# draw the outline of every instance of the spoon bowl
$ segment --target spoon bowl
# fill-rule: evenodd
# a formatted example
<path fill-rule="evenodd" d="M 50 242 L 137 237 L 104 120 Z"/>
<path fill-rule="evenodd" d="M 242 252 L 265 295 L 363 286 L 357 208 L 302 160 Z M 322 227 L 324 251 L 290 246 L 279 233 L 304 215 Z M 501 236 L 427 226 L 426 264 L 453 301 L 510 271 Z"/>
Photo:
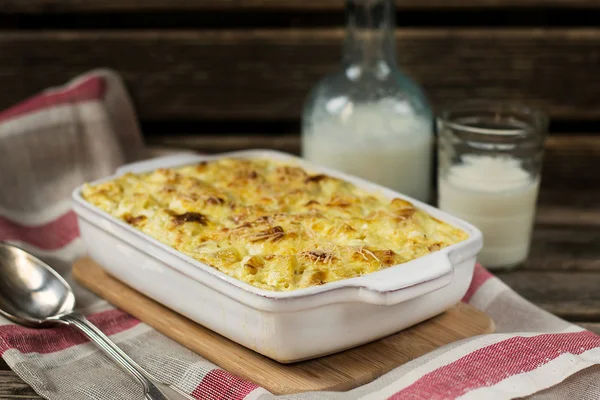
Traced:
<path fill-rule="evenodd" d="M 44 262 L 25 251 L 9 244 L 0 242 L 0 310 L 0 314 L 10 320 L 21 325 L 34 328 L 46 328 L 60 324 L 73 326 L 79 329 L 107 355 L 138 380 L 143 388 L 145 398 L 149 400 L 180 400 L 193 398 L 173 387 L 159 381 L 144 370 L 95 326 L 86 319 L 84 315 L 75 311 L 75 297 L 69 284 L 54 270 Z"/>
<path fill-rule="evenodd" d="M 0 274 L 3 278 L 0 282 L 0 314 L 12 321 L 25 326 L 34 327 L 52 326 L 61 323 L 56 319 L 62 315 L 73 312 L 75 304 L 75 298 L 69 284 L 55 271 L 42 261 L 28 253 L 16 247 L 0 243 Z"/>

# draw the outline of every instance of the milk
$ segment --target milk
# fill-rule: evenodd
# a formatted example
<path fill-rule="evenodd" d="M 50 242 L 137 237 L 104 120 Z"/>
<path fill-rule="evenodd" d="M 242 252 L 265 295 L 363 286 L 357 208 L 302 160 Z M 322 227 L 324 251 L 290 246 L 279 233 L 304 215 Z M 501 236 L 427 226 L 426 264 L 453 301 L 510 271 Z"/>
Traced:
<path fill-rule="evenodd" d="M 382 101 L 377 103 L 359 105 L 347 104 L 349 110 L 346 114 L 313 116 L 303 135 L 303 157 L 310 161 L 355 175 L 374 182 L 425 202 L 430 199 L 432 138 L 432 124 L 429 118 L 407 113 L 400 113 L 390 106 L 391 102 Z"/>
<path fill-rule="evenodd" d="M 483 265 L 489 268 L 509 268 L 523 262 L 528 256 L 539 183 L 539 179 L 533 179 L 530 174 L 522 168 L 519 161 L 513 158 L 469 155 L 462 158 L 462 164 L 452 166 L 439 180 L 439 208 L 467 221 L 478 227 L 483 232 L 484 246 L 478 258 Z"/>

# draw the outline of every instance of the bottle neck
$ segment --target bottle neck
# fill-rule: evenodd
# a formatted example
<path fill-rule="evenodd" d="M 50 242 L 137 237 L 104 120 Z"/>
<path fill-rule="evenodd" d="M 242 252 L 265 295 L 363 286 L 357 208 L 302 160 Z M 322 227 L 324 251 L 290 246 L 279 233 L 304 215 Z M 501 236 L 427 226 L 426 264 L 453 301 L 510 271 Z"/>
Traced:
<path fill-rule="evenodd" d="M 394 33 L 395 25 L 393 0 L 346 0 L 346 34 L 343 53 L 343 63 L 346 70 L 354 69 L 359 73 L 374 69 L 378 70 L 388 70 L 395 65 L 395 44 Z"/>

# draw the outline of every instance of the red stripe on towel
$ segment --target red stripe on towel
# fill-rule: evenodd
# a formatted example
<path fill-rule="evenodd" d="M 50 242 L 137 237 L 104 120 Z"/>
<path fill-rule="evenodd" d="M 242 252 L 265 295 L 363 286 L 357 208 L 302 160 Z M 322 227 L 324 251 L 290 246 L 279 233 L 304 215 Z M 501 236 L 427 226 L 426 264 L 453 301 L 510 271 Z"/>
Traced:
<path fill-rule="evenodd" d="M 69 86 L 61 90 L 51 91 L 45 93 L 43 92 L 28 99 L 0 113 L 0 122 L 19 116 L 46 108 L 62 104 L 73 102 L 102 99 L 105 92 L 105 80 L 101 77 L 92 77 L 73 86 Z"/>
<path fill-rule="evenodd" d="M 476 264 L 474 272 L 470 286 L 462 300 L 465 302 L 468 302 L 478 289 L 489 279 L 494 276 L 479 264 Z"/>
<path fill-rule="evenodd" d="M 43 329 L 36 329 L 28 328 L 16 325 L 5 325 L 0 327 L 0 356 L 6 351 L 10 349 L 16 349 L 22 353 L 38 353 L 45 354 L 57 352 L 88 341 L 88 339 L 74 327 L 64 326 L 59 326 L 55 328 Z M 101 312 L 88 316 L 89 320 L 107 335 L 115 334 L 131 328 L 139 324 L 139 321 L 125 312 L 118 309 L 115 309 Z"/>
<path fill-rule="evenodd" d="M 256 384 L 244 380 L 226 371 L 219 369 L 213 369 L 204 377 L 199 385 L 192 391 L 192 396 L 197 399 L 206 400 L 243 400 L 247 395 L 258 387 Z"/>
<path fill-rule="evenodd" d="M 425 374 L 413 384 L 393 395 L 390 399 L 426 398 L 431 400 L 455 398 L 475 389 L 492 386 L 511 376 L 532 371 L 564 354 L 580 354 L 586 351 L 600 346 L 600 336 L 588 331 L 559 334 L 543 334 L 531 337 L 514 337 L 474 351 L 456 361 Z"/>
<path fill-rule="evenodd" d="M 70 211 L 48 223 L 36 226 L 24 226 L 11 221 L 3 217 L 0 217 L 0 241 L 19 241 L 33 246 L 43 250 L 57 250 L 67 245 L 80 236 L 76 214 L 72 211 Z"/>

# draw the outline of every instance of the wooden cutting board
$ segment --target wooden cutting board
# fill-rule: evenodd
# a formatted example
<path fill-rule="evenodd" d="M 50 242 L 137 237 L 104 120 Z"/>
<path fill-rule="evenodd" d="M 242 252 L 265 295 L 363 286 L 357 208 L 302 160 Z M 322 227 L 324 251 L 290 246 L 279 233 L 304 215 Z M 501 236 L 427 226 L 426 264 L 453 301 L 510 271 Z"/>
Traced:
<path fill-rule="evenodd" d="M 369 382 L 398 366 L 446 344 L 465 338 L 494 331 L 494 323 L 486 314 L 464 303 L 459 303 L 449 310 L 437 316 L 405 330 L 374 342 L 335 354 L 311 360 L 290 364 L 281 364 L 242 346 L 182 316 L 127 286 L 107 273 L 97 264 L 89 258 L 82 258 L 73 264 L 73 276 L 78 282 L 109 302 L 134 316 L 179 343 L 233 374 L 254 382 L 275 394 L 288 394 L 313 390 L 345 391 Z"/>

